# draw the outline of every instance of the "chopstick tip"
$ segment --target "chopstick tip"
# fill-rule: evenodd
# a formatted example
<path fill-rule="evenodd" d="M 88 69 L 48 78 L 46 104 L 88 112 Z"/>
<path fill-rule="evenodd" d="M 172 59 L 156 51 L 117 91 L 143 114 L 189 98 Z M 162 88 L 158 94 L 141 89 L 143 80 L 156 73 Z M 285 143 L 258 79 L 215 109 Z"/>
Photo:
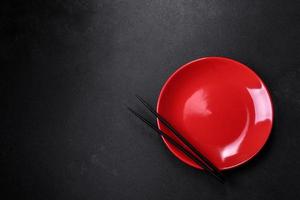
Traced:
<path fill-rule="evenodd" d="M 135 94 L 135 97 L 140 100 L 143 99 L 137 94 Z"/>
<path fill-rule="evenodd" d="M 132 108 L 125 104 L 124 103 L 124 107 L 128 110 L 132 112 L 134 110 Z"/>
<path fill-rule="evenodd" d="M 132 108 L 128 107 L 130 106 L 125 105 L 126 107 L 129 111 L 133 111 Z"/>
<path fill-rule="evenodd" d="M 127 105 L 127 109 L 133 114 L 138 117 L 140 117 L 140 115 L 130 107 L 128 106 Z"/>

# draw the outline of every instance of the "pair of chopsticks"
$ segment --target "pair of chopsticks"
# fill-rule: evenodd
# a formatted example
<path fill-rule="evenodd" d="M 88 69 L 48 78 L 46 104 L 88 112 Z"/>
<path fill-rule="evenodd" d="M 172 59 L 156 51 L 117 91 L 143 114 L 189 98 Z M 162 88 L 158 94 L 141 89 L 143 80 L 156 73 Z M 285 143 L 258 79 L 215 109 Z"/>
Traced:
<path fill-rule="evenodd" d="M 204 169 L 204 171 L 216 178 L 216 179 L 222 183 L 225 181 L 222 175 L 216 166 L 215 166 L 202 154 L 190 143 L 184 138 L 182 134 L 181 134 L 165 119 L 159 114 L 155 111 L 156 110 L 142 98 L 140 96 L 136 95 L 137 99 L 156 117 L 182 142 L 189 148 L 189 150 L 187 149 L 176 141 L 171 137 L 163 132 L 155 125 L 146 119 L 138 113 L 129 107 L 127 107 L 130 112 L 131 112 L 137 117 L 149 126 L 154 130 L 160 135 L 162 136 L 169 142 L 182 152 L 191 159 L 198 165 Z"/>

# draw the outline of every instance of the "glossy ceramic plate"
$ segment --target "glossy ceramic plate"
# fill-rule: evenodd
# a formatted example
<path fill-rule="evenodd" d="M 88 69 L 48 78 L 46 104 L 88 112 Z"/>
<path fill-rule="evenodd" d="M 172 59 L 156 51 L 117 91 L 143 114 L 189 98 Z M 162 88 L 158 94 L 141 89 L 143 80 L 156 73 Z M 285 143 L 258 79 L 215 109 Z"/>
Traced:
<path fill-rule="evenodd" d="M 271 98 L 265 85 L 257 75 L 245 65 L 231 59 L 220 57 L 208 57 L 193 61 L 179 68 L 176 72 L 172 74 L 163 87 L 159 96 L 157 107 L 157 111 L 165 118 L 191 143 L 214 164 L 221 170 L 229 169 L 240 165 L 249 160 L 258 153 L 266 142 L 270 134 L 273 122 L 273 112 Z M 171 152 L 181 160 L 191 166 L 199 168 L 191 159 L 187 157 L 164 139 L 165 143 Z M 158 127 L 166 133 L 172 136 L 174 135 L 158 121 Z"/>

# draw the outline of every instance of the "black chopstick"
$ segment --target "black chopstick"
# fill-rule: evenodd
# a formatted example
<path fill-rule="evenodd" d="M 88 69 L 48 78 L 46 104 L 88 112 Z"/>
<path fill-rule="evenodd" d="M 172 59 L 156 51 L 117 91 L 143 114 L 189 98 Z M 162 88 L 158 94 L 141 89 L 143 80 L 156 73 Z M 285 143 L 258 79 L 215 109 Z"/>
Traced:
<path fill-rule="evenodd" d="M 188 147 L 189 147 L 191 151 L 197 155 L 205 164 L 206 165 L 217 174 L 218 174 L 218 176 L 222 177 L 222 175 L 219 169 L 215 166 L 202 154 L 190 143 L 177 131 L 176 130 L 170 123 L 159 114 L 157 113 L 153 107 L 149 104 L 141 97 L 137 95 L 136 94 L 137 99 L 153 114 L 170 130 Z"/>
<path fill-rule="evenodd" d="M 164 137 L 166 139 L 173 145 L 181 151 L 190 158 L 207 172 L 211 175 L 215 177 L 216 179 L 222 183 L 224 183 L 224 179 L 216 174 L 212 171 L 202 162 L 198 158 L 188 151 L 178 143 L 172 138 L 168 135 L 163 132 L 159 129 L 153 124 L 149 121 L 136 112 L 132 109 L 128 107 L 127 107 L 130 112 L 131 112 L 137 117 L 145 123 L 154 130 L 160 135 Z"/>

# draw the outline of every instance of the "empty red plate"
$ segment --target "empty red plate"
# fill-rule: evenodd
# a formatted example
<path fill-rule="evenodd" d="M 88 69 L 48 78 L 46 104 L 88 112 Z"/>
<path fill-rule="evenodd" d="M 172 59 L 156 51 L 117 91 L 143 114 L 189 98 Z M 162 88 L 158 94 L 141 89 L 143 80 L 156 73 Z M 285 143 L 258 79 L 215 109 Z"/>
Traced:
<path fill-rule="evenodd" d="M 231 59 L 220 57 L 206 57 L 191 62 L 183 66 L 173 73 L 164 85 L 159 96 L 157 107 L 157 111 L 165 118 L 191 143 L 214 164 L 221 170 L 229 169 L 238 166 L 247 161 L 259 152 L 269 137 L 273 122 L 273 112 L 271 98 L 265 85 L 257 75 L 245 65 Z M 165 140 L 164 141 L 170 151 L 182 161 L 194 167 L 199 168 L 193 161 Z M 158 121 L 158 127 L 163 131 L 173 137 L 173 134 Z"/>

